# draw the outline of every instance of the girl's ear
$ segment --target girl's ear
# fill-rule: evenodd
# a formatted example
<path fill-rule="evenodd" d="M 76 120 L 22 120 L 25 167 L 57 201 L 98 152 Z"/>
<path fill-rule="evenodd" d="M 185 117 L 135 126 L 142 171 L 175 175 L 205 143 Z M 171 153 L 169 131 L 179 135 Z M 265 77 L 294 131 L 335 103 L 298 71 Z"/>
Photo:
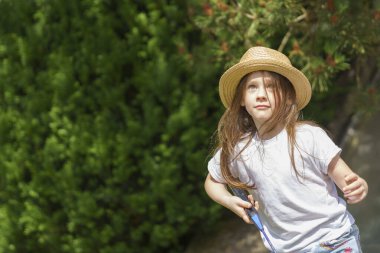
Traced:
<path fill-rule="evenodd" d="M 294 106 L 295 105 L 295 101 L 294 103 L 289 97 L 286 101 L 286 105 L 289 106 Z"/>

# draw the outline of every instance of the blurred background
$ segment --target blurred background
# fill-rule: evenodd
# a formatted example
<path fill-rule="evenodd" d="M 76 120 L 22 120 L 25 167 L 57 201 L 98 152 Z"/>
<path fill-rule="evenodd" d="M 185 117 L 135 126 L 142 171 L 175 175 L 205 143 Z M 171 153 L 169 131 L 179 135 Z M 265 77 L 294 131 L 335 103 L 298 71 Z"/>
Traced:
<path fill-rule="evenodd" d="M 315 120 L 330 131 L 336 143 L 344 148 L 343 156 L 352 168 L 369 181 L 370 193 L 365 202 L 349 207 L 360 227 L 364 252 L 379 252 L 380 218 L 378 212 L 380 205 L 378 174 L 380 110 L 380 0 L 351 1 L 347 0 L 308 1 L 304 0 L 241 1 L 205 0 L 174 1 L 154 0 L 0 0 L 0 252 L 140 253 L 217 252 L 265 252 L 253 226 L 246 226 L 233 215 L 208 199 L 203 189 L 204 178 L 207 174 L 207 163 L 214 147 L 213 135 L 224 109 L 218 97 L 218 80 L 225 69 L 237 62 L 244 51 L 251 46 L 261 45 L 277 49 L 288 55 L 294 65 L 306 74 L 313 86 L 313 99 L 303 112 L 304 118 Z"/>

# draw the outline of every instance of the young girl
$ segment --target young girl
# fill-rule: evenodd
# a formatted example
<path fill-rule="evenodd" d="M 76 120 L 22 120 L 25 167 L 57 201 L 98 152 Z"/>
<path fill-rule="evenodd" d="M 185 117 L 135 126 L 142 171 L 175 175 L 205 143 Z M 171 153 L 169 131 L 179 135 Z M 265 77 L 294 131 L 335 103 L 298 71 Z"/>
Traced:
<path fill-rule="evenodd" d="M 340 157 L 341 151 L 321 128 L 310 122 L 304 122 L 298 119 L 300 112 L 308 103 L 311 97 L 311 88 L 308 80 L 302 72 L 292 66 L 288 58 L 280 52 L 264 47 L 253 47 L 246 52 L 238 63 L 226 71 L 222 76 L 219 83 L 219 93 L 226 110 L 219 123 L 218 130 L 219 148 L 208 164 L 209 173 L 205 182 L 205 189 L 210 198 L 234 212 L 247 223 L 251 223 L 244 209 L 254 205 L 258 210 L 264 227 L 270 240 L 278 252 L 361 252 L 358 229 L 352 216 L 347 210 L 345 200 L 339 197 L 335 185 L 341 189 L 347 202 L 351 204 L 357 203 L 364 199 L 368 192 L 368 187 L 366 181 L 353 172 Z M 230 194 L 225 185 L 247 189 L 252 195 L 250 204 Z M 269 250 L 269 246 L 263 237 L 264 243 Z"/>

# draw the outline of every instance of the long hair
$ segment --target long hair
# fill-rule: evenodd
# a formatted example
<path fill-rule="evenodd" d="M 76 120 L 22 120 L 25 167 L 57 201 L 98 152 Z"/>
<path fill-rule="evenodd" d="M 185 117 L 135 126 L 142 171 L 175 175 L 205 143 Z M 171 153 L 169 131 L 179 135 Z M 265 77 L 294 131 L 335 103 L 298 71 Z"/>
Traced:
<path fill-rule="evenodd" d="M 245 95 L 247 75 L 241 79 L 237 87 L 234 98 L 230 107 L 224 113 L 219 121 L 217 133 L 218 143 L 218 149 L 221 149 L 220 158 L 221 173 L 228 184 L 234 187 L 246 189 L 251 188 L 232 175 L 230 169 L 231 162 L 235 159 L 245 150 L 252 140 L 253 136 L 259 132 L 251 116 L 241 104 L 244 95 Z M 294 150 L 297 146 L 295 136 L 295 129 L 298 122 L 299 111 L 296 104 L 296 95 L 293 87 L 289 80 L 277 73 L 268 71 L 262 71 L 265 86 L 270 85 L 273 87 L 275 102 L 275 106 L 272 115 L 264 124 L 262 136 L 274 130 L 281 123 L 288 133 L 288 139 L 290 146 L 290 156 L 293 169 L 294 169 L 298 179 L 301 175 L 295 167 L 294 154 Z M 245 145 L 237 154 L 236 146 L 243 139 L 247 140 Z"/>

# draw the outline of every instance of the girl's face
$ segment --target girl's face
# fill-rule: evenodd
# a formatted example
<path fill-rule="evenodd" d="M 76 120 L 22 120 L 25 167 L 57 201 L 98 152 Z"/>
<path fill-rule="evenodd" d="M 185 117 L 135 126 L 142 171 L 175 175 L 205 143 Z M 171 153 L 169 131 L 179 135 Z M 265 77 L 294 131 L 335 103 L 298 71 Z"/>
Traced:
<path fill-rule="evenodd" d="M 264 122 L 268 120 L 272 115 L 275 109 L 276 104 L 275 95 L 275 82 L 271 76 L 267 72 L 261 71 L 256 71 L 258 72 L 253 72 L 247 75 L 241 106 L 244 106 L 246 110 L 252 118 L 258 130 L 262 126 Z"/>

